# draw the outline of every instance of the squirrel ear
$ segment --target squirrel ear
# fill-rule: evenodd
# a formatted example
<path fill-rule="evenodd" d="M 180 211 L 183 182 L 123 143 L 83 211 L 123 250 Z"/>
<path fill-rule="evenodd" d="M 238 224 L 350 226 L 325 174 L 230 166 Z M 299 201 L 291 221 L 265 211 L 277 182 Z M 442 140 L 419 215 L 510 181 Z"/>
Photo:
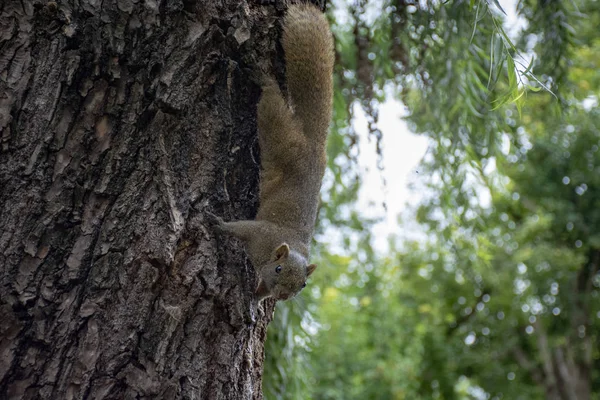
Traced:
<path fill-rule="evenodd" d="M 311 275 L 315 270 L 317 267 L 317 265 L 315 264 L 311 264 L 307 266 L 307 277 Z"/>
<path fill-rule="evenodd" d="M 270 292 L 267 286 L 262 279 L 259 279 L 258 287 L 257 288 L 255 292 L 259 300 L 259 301 L 269 296 L 270 296 Z"/>
<path fill-rule="evenodd" d="M 275 251 L 275 256 L 277 261 L 288 257 L 290 251 L 289 247 L 287 243 L 282 243 Z"/>

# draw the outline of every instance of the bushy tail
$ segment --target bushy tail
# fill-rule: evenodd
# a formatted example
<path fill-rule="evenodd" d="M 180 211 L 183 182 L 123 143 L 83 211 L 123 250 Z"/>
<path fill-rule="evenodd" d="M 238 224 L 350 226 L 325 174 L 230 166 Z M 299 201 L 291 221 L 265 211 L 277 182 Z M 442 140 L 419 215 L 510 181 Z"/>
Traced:
<path fill-rule="evenodd" d="M 328 127 L 331 117 L 333 86 L 332 76 L 334 61 L 334 50 L 333 39 L 327 19 L 316 7 L 310 4 L 295 4 L 288 9 L 284 22 L 283 46 L 285 53 L 287 82 L 295 114 L 302 124 L 306 135 L 319 141 L 325 141 Z"/>

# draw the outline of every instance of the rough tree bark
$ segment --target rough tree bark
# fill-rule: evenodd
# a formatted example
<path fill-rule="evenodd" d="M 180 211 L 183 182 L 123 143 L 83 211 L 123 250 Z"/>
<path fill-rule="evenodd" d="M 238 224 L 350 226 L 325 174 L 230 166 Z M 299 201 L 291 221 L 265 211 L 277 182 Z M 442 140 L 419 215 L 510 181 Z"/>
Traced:
<path fill-rule="evenodd" d="M 238 242 L 225 238 L 217 240 L 202 218 L 206 209 L 230 218 L 252 218 L 257 206 L 258 160 L 255 115 L 260 88 L 249 79 L 251 67 L 273 65 L 281 78 L 282 70 L 278 26 L 284 7 L 233 0 L 61 0 L 54 2 L 5 0 L 0 3 L 0 322 L 0 398 L 19 399 L 175 398 L 228 399 L 261 398 L 263 343 L 274 306 L 270 301 L 258 305 L 252 294 L 256 283 L 254 272 Z"/>

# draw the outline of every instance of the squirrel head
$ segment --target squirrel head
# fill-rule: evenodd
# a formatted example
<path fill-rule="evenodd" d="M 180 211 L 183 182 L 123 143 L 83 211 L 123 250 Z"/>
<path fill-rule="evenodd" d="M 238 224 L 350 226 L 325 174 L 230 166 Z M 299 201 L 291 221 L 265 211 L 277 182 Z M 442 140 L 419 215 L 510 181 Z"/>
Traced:
<path fill-rule="evenodd" d="M 274 251 L 268 263 L 261 267 L 260 272 L 259 283 L 256 292 L 257 296 L 261 299 L 271 296 L 278 300 L 286 300 L 294 296 L 306 286 L 306 279 L 313 273 L 317 266 L 313 264 L 308 265 L 307 260 L 297 252 L 291 249 L 287 243 L 281 243 Z"/>

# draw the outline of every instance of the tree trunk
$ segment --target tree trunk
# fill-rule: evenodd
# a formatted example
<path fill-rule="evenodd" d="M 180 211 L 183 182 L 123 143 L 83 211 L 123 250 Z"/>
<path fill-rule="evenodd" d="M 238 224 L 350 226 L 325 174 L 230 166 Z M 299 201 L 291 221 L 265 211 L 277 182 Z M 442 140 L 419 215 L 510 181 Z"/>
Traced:
<path fill-rule="evenodd" d="M 539 360 L 539 365 L 534 364 L 521 347 L 513 348 L 512 354 L 515 360 L 524 371 L 528 372 L 535 383 L 539 385 L 545 394 L 545 400 L 589 400 L 591 396 L 591 378 L 589 360 L 578 359 L 575 355 L 578 350 L 585 349 L 586 337 L 582 340 L 575 335 L 567 339 L 565 345 L 553 343 L 549 340 L 546 327 L 538 319 L 533 323 Z M 523 334 L 522 329 L 519 334 Z"/>
<path fill-rule="evenodd" d="M 204 219 L 206 209 L 229 218 L 251 218 L 256 211 L 259 162 L 255 115 L 260 88 L 250 80 L 248 69 L 258 64 L 268 70 L 273 58 L 281 78 L 281 55 L 274 50 L 279 34 L 276 23 L 283 9 L 235 0 L 63 0 L 54 2 L 5 0 L 0 3 L 0 297 L 0 399 L 186 398 L 193 399 L 261 399 L 263 344 L 274 306 L 271 300 L 259 305 L 253 295 L 256 276 L 238 241 L 215 236 Z"/>

